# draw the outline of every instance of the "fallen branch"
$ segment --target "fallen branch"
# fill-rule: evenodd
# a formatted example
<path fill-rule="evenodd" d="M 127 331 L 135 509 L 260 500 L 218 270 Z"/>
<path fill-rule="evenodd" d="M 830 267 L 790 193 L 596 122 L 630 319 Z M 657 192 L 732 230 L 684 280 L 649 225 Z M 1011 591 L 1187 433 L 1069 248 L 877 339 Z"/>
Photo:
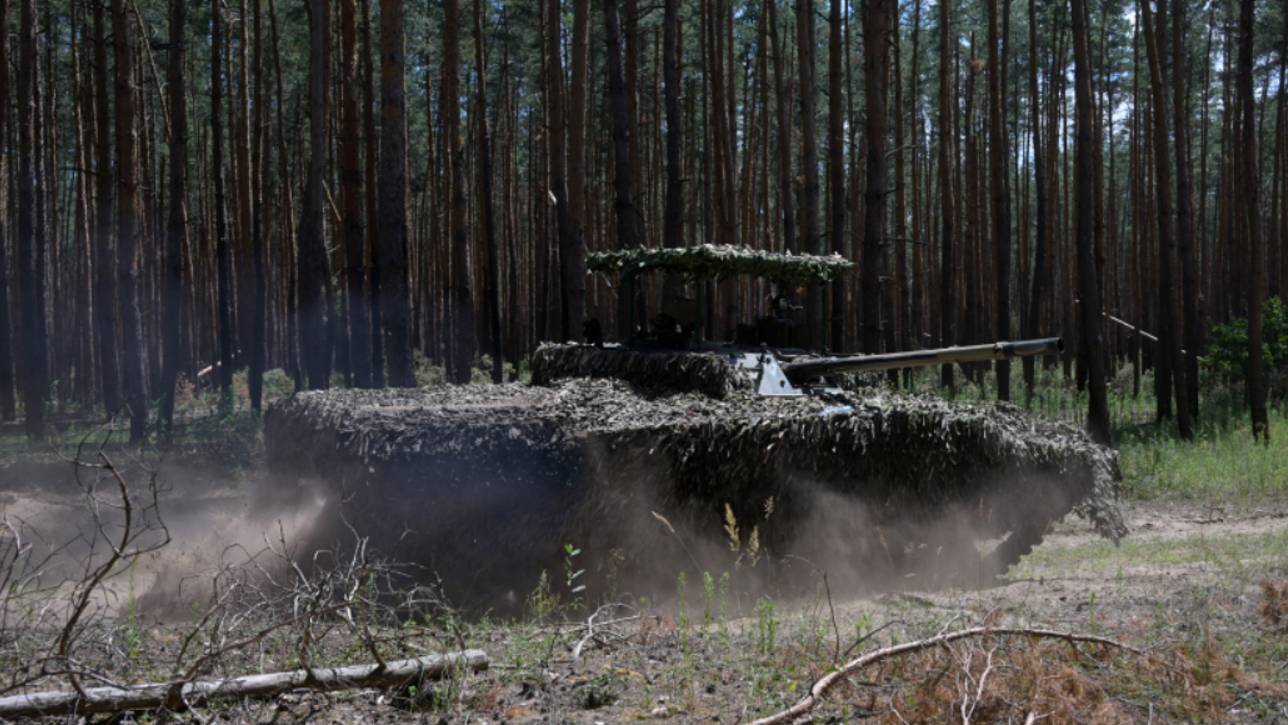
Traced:
<path fill-rule="evenodd" d="M 1085 643 L 1113 647 L 1141 656 L 1146 656 L 1143 651 L 1107 638 L 1041 629 L 977 627 L 943 634 L 933 637 L 875 650 L 852 660 L 839 669 L 834 670 L 816 681 L 810 689 L 809 693 L 792 707 L 755 721 L 750 725 L 775 725 L 792 722 L 808 713 L 822 700 L 824 694 L 840 680 L 873 663 L 904 654 L 934 647 L 958 640 L 978 636 L 1014 636 L 1059 639 L 1071 643 Z"/>
<path fill-rule="evenodd" d="M 165 708 L 176 709 L 195 706 L 215 698 L 266 697 L 297 689 L 336 690 L 392 687 L 419 680 L 440 679 L 455 669 L 468 669 L 474 672 L 486 669 L 489 663 L 486 653 L 478 650 L 467 651 L 391 661 L 384 665 L 370 664 L 270 673 L 229 678 L 169 683 L 152 683 L 126 687 L 104 687 L 84 688 L 83 695 L 73 691 L 40 692 L 0 698 L 0 720 L 76 714 L 109 713 Z"/>

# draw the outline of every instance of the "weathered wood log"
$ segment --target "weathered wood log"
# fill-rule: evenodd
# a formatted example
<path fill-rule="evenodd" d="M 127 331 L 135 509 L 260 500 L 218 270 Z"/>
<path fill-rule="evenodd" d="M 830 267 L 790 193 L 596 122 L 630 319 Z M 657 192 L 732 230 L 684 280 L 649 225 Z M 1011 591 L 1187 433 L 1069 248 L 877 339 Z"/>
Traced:
<path fill-rule="evenodd" d="M 441 679 L 453 670 L 464 669 L 474 672 L 487 669 L 489 661 L 485 652 L 478 650 L 465 651 L 390 661 L 383 664 L 366 664 L 250 675 L 231 678 L 198 680 L 189 682 L 150 683 L 126 687 L 104 687 L 86 688 L 83 695 L 74 691 L 54 691 L 30 693 L 0 698 L 0 720 L 23 718 L 151 710 L 162 708 L 177 709 L 195 706 L 213 699 L 267 697 L 297 689 L 332 691 L 336 690 L 392 687 L 415 681 Z"/>

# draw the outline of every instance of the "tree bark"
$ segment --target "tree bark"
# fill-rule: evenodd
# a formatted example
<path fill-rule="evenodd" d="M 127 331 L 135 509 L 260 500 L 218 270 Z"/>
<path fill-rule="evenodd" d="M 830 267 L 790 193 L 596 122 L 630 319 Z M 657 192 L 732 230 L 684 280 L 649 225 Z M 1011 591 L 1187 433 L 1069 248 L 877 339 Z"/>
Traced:
<path fill-rule="evenodd" d="M 1082 345 L 1088 370 L 1089 405 L 1087 427 L 1093 438 L 1103 444 L 1110 444 L 1110 424 L 1107 397 L 1105 363 L 1103 352 L 1100 282 L 1095 263 L 1094 237 L 1095 225 L 1093 195 L 1093 144 L 1100 142 L 1092 136 L 1095 125 L 1093 117 L 1088 21 L 1085 0 L 1071 0 L 1071 6 L 1075 55 L 1076 134 L 1075 161 L 1075 216 L 1079 293 L 1082 303 L 1081 325 Z"/>
<path fill-rule="evenodd" d="M 444 4 L 445 17 L 444 32 L 444 75 L 442 89 L 442 121 L 448 158 L 451 193 L 448 213 L 451 266 L 448 293 L 452 336 L 447 377 L 454 383 L 468 383 L 477 351 L 470 240 L 467 227 L 466 186 L 464 148 L 460 132 L 459 79 L 461 66 L 459 40 L 460 0 L 447 0 Z"/>
<path fill-rule="evenodd" d="M 1166 13 L 1166 0 L 1158 0 L 1158 20 L 1156 29 L 1148 0 L 1140 0 L 1149 66 L 1152 105 L 1154 157 L 1155 161 L 1156 211 L 1158 218 L 1158 337 L 1157 374 L 1166 379 L 1161 388 L 1158 414 L 1161 419 L 1171 415 L 1170 397 L 1174 388 L 1177 422 L 1181 436 L 1186 439 L 1192 438 L 1191 410 L 1187 400 L 1184 363 L 1176 335 L 1175 292 L 1171 261 L 1174 244 L 1174 233 L 1170 187 L 1170 166 L 1167 156 L 1167 122 L 1166 81 L 1162 73 L 1163 43 L 1167 36 Z"/>
<path fill-rule="evenodd" d="M 614 209 L 618 246 L 622 249 L 638 248 L 642 243 L 641 215 L 634 202 L 634 161 L 632 150 L 637 145 L 633 142 L 627 90 L 622 68 L 621 25 L 618 0 L 603 0 L 608 73 L 607 88 L 612 126 L 614 169 Z M 635 281 L 632 277 L 623 275 L 618 293 L 619 338 L 627 341 L 634 335 L 639 305 Z"/>
<path fill-rule="evenodd" d="M 483 37 L 484 31 L 483 0 L 474 0 L 474 45 L 478 84 L 477 102 L 478 126 L 478 156 L 483 224 L 488 256 L 487 294 L 489 301 L 489 327 L 492 340 L 491 361 L 491 375 L 494 383 L 502 383 L 504 346 L 502 340 L 500 274 L 501 261 L 497 235 L 493 197 L 493 162 L 488 129 L 486 88 L 487 68 Z"/>
<path fill-rule="evenodd" d="M 832 252 L 843 256 L 845 251 L 846 198 L 845 187 L 844 130 L 845 123 L 842 92 L 843 74 L 842 15 L 841 0 L 830 0 L 829 17 L 828 106 L 828 158 L 829 234 Z M 845 325 L 845 281 L 839 277 L 832 285 L 831 294 L 829 347 L 834 350 L 843 350 Z"/>
<path fill-rule="evenodd" d="M 130 441 L 131 445 L 141 443 L 146 432 L 147 415 L 144 364 L 145 342 L 139 289 L 141 274 L 138 257 L 139 209 L 136 150 L 137 133 L 134 82 L 133 76 L 134 58 L 125 0 L 113 0 L 112 12 L 115 64 L 117 166 L 117 196 L 118 290 L 123 340 L 122 358 L 125 399 L 130 416 Z"/>
<path fill-rule="evenodd" d="M 1008 169 L 1008 142 L 1005 112 L 1006 106 L 1003 100 L 1005 68 L 1000 46 L 1007 41 L 998 35 L 998 0 L 987 0 L 988 30 L 989 46 L 988 50 L 989 140 L 993 226 L 993 235 L 995 239 L 995 262 L 994 269 L 996 288 L 995 310 L 996 318 L 995 337 L 1004 340 L 1010 339 L 1012 334 L 1010 289 L 1011 283 L 1011 223 Z M 1010 401 L 1010 360 L 998 360 L 995 365 L 999 400 Z M 1002 11 L 1009 15 L 1010 1 L 1006 0 Z"/>
<path fill-rule="evenodd" d="M 818 156 L 815 119 L 815 21 L 813 0 L 796 0 L 798 71 L 800 88 L 802 189 L 801 196 L 802 252 L 821 255 L 822 249 L 818 226 L 819 201 Z M 808 287 L 806 301 L 806 322 L 809 344 L 816 346 L 823 344 L 823 298 L 821 285 L 814 283 Z M 866 303 L 863 310 L 865 350 L 875 352 L 877 347 L 868 347 L 869 332 L 867 328 L 875 318 L 869 315 L 879 315 L 879 310 L 871 310 Z M 879 345 L 879 321 L 873 334 Z"/>
<path fill-rule="evenodd" d="M 19 354 L 19 379 L 25 411 L 25 423 L 28 436 L 33 442 L 44 441 L 46 404 L 48 385 L 48 345 L 45 315 L 45 289 L 44 238 L 38 238 L 36 198 L 39 188 L 39 136 L 36 132 L 35 120 L 37 99 L 37 60 L 34 0 L 21 0 L 18 58 L 18 121 L 17 238 L 16 243 L 22 339 L 24 351 Z"/>
<path fill-rule="evenodd" d="M 941 269 L 941 345 L 948 346 L 956 342 L 955 268 L 953 243 L 955 231 L 954 223 L 956 214 L 953 185 L 954 169 L 953 107 L 952 96 L 953 49 L 949 43 L 955 43 L 956 34 L 951 32 L 952 18 L 952 0 L 940 0 L 939 28 L 940 59 L 939 80 L 939 113 L 938 124 L 940 136 L 939 149 Z M 952 394 L 956 391 L 952 363 L 941 366 L 941 382 Z"/>
<path fill-rule="evenodd" d="M 1254 0 L 1240 0 L 1238 61 L 1236 75 L 1242 120 L 1240 148 L 1242 185 L 1241 194 L 1251 279 L 1248 289 L 1248 328 L 1249 346 L 1248 369 L 1248 391 L 1254 440 L 1260 440 L 1269 445 L 1269 425 L 1267 409 L 1263 354 L 1263 320 L 1262 307 L 1265 295 L 1265 269 L 1260 226 L 1258 159 L 1253 82 Z"/>
<path fill-rule="evenodd" d="M 14 356 L 10 331 L 9 277 L 6 235 L 8 225 L 0 224 L 0 419 L 7 421 L 15 419 L 16 415 Z M 9 78 L 8 62 L 0 62 L 0 139 L 8 139 Z M 0 28 L 9 28 L 9 0 L 0 0 Z M 0 32 L 0 59 L 9 59 L 8 32 Z M 101 20 L 101 9 L 96 11 Z M 20 323 L 19 332 L 23 330 Z"/>
<path fill-rule="evenodd" d="M 381 122 L 378 192 L 377 236 L 380 253 L 380 289 L 385 357 L 389 384 L 396 387 L 416 387 L 411 346 L 408 247 L 406 156 L 407 139 L 405 85 L 405 37 L 403 0 L 381 0 L 380 30 Z"/>
<path fill-rule="evenodd" d="M 357 12 L 355 0 L 339 0 L 341 49 L 339 68 L 341 74 L 340 91 L 340 129 L 338 149 L 341 216 L 340 230 L 345 256 L 346 297 L 350 369 L 355 387 L 365 388 L 372 387 L 372 342 L 371 315 L 368 303 L 368 255 L 362 172 L 359 106 L 360 87 L 356 71 L 358 55 L 357 34 Z"/>
<path fill-rule="evenodd" d="M 185 203 L 187 195 L 187 108 L 185 96 L 185 73 L 186 53 L 185 36 L 187 1 L 171 0 L 168 84 L 170 111 L 170 140 L 169 213 L 165 255 L 165 276 L 163 322 L 163 369 L 161 385 L 162 396 L 158 424 L 161 436 L 168 439 L 172 433 L 176 383 L 181 359 L 180 350 L 184 260 L 183 252 L 187 228 Z"/>
<path fill-rule="evenodd" d="M 317 390 L 329 388 L 331 365 L 331 350 L 328 334 L 328 313 L 325 289 L 329 266 L 326 252 L 323 185 L 327 152 L 327 110 L 329 15 L 329 0 L 310 0 L 309 11 L 309 161 L 297 241 L 298 269 L 297 310 L 302 362 L 306 375 L 306 384 L 309 389 Z"/>
<path fill-rule="evenodd" d="M 868 0 L 864 5 L 863 18 L 865 111 L 867 151 L 864 196 L 864 233 L 861 263 L 862 287 L 862 350 L 873 354 L 880 351 L 882 329 L 881 304 L 883 285 L 889 283 L 882 280 L 883 259 L 885 255 L 886 171 L 887 89 L 889 72 L 887 39 L 891 14 L 888 0 Z"/>

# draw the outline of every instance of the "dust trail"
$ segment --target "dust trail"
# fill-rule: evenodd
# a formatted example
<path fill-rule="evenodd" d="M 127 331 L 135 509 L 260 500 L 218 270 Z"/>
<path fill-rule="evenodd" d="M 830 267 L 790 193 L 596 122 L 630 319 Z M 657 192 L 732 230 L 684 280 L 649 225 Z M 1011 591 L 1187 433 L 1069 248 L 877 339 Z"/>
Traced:
<path fill-rule="evenodd" d="M 267 545 L 294 547 L 309 539 L 329 501 L 325 487 L 314 481 L 277 478 L 259 470 L 241 473 L 179 462 L 162 462 L 153 469 L 156 479 L 155 502 L 149 483 L 149 467 L 136 463 L 120 464 L 133 507 L 133 523 L 141 547 L 162 543 L 168 532 L 169 544 L 122 567 L 104 582 L 101 606 L 113 611 L 127 609 L 145 618 L 168 619 L 190 617 L 209 595 L 212 578 L 226 567 L 243 566 L 258 556 L 263 565 L 281 567 L 285 560 L 261 556 Z M 26 539 L 33 544 L 33 560 L 49 558 L 42 578 L 50 583 L 81 578 L 92 563 L 103 561 L 110 544 L 122 531 L 123 517 L 119 492 L 102 470 L 80 468 L 66 461 L 24 462 L 0 468 L 0 516 L 22 525 Z"/>

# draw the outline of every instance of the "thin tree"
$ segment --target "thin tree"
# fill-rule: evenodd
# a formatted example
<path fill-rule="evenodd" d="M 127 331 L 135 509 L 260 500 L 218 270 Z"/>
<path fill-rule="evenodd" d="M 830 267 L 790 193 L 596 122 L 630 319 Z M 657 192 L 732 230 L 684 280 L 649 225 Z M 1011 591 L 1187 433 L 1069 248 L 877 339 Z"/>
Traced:
<path fill-rule="evenodd" d="M 487 121 L 487 70 L 484 43 L 483 0 L 474 0 L 474 44 L 477 79 L 478 152 L 478 156 L 483 224 L 488 258 L 487 283 L 487 293 L 489 304 L 489 329 L 492 343 L 491 358 L 491 375 L 494 383 L 502 383 L 503 371 L 502 308 L 500 282 L 501 259 L 498 245 L 493 195 L 493 161 Z"/>
<path fill-rule="evenodd" d="M 186 48 L 185 44 L 186 0 L 171 0 L 168 82 L 170 112 L 170 144 L 169 211 L 165 253 L 165 276 L 163 322 L 163 368 L 158 426 L 162 437 L 168 439 L 172 431 L 176 383 L 181 361 L 181 320 L 184 262 L 184 242 L 187 232 L 185 202 L 187 195 L 187 106 L 185 96 L 185 76 Z"/>
<path fill-rule="evenodd" d="M 0 224 L 0 418 L 6 421 L 13 420 L 16 416 L 14 361 L 10 323 L 8 259 L 6 253 L 6 238 L 7 225 Z M 0 62 L 0 139 L 8 139 L 9 75 L 7 62 Z M 0 0 L 0 28 L 8 28 L 9 0 Z M 0 32 L 0 59 L 8 59 L 8 32 Z"/>
<path fill-rule="evenodd" d="M 798 68 L 800 91 L 801 137 L 801 165 L 802 177 L 801 200 L 802 237 L 801 252 L 818 255 L 822 250 L 818 224 L 819 202 L 818 157 L 815 117 L 815 21 L 813 0 L 797 0 L 796 5 Z M 806 321 L 809 340 L 814 346 L 823 343 L 823 298 L 821 285 L 812 284 L 807 291 L 806 306 Z M 878 348 L 868 346 L 868 327 L 871 323 L 870 315 L 879 315 L 879 310 L 871 310 L 866 303 L 863 310 L 864 330 L 864 349 L 874 353 Z M 873 334 L 879 336 L 879 322 Z M 879 337 L 874 338 L 879 345 Z"/>
<path fill-rule="evenodd" d="M 324 238 L 325 231 L 323 185 L 326 161 L 327 103 L 328 72 L 329 0 L 311 0 L 309 7 L 309 161 L 297 241 L 297 309 L 301 356 L 308 389 L 320 390 L 328 388 L 331 368 L 331 352 L 328 337 L 328 312 L 325 291 L 328 263 Z"/>
<path fill-rule="evenodd" d="M 1050 247 L 1048 216 L 1048 202 L 1041 106 L 1038 85 L 1038 73 L 1040 54 L 1037 42 L 1037 25 L 1036 0 L 1028 0 L 1029 41 L 1028 84 L 1030 105 L 1031 149 L 1033 167 L 1035 230 L 1029 304 L 1024 321 L 1024 336 L 1031 338 L 1039 337 L 1043 318 L 1043 303 L 1046 298 L 1048 281 L 1048 251 Z M 1023 365 L 1026 405 L 1031 404 L 1035 385 L 1035 358 L 1026 356 Z"/>
<path fill-rule="evenodd" d="M 377 237 L 380 250 L 380 292 L 388 383 L 396 387 L 416 387 L 411 341 L 408 247 L 406 153 L 407 141 L 405 83 L 405 25 L 403 0 L 380 0 L 381 104 L 380 163 L 378 185 Z"/>
<path fill-rule="evenodd" d="M 1260 224 L 1257 142 L 1257 128 L 1253 88 L 1254 0 L 1240 0 L 1238 61 L 1236 73 L 1241 117 L 1241 136 L 1240 143 L 1242 212 L 1245 216 L 1244 225 L 1247 236 L 1247 250 L 1251 277 L 1248 289 L 1248 393 L 1254 439 L 1261 440 L 1268 446 L 1270 433 L 1267 410 L 1263 355 L 1263 320 L 1262 307 L 1265 296 L 1265 269 Z"/>
<path fill-rule="evenodd" d="M 586 315 L 586 281 L 585 264 L 588 221 L 586 189 L 590 170 L 587 166 L 587 131 L 589 52 L 589 0 L 573 0 L 573 21 L 571 49 L 571 80 L 566 121 L 567 127 L 567 171 L 568 205 L 571 224 L 570 237 L 566 239 L 561 235 L 560 259 L 563 274 L 562 283 L 565 339 L 581 338 Z M 556 19 L 550 27 L 558 37 L 559 24 Z"/>
<path fill-rule="evenodd" d="M 995 239 L 996 324 L 995 335 L 1000 339 L 1009 339 L 1012 333 L 1010 292 L 1011 282 L 1011 224 L 1008 170 L 1008 142 L 1003 91 L 1005 72 L 1005 63 L 1000 47 L 1007 41 L 999 35 L 998 0 L 987 0 L 988 40 L 989 147 L 993 220 L 993 232 Z M 1000 359 L 995 363 L 999 400 L 1010 400 L 1010 360 Z M 1010 1 L 1006 0 L 1002 12 L 1009 15 Z"/>
<path fill-rule="evenodd" d="M 213 177 L 213 206 L 215 245 L 217 326 L 218 351 L 217 376 L 225 406 L 231 404 L 231 389 L 235 351 L 235 335 L 233 325 L 233 301 L 232 262 L 227 227 L 223 149 L 223 124 L 222 103 L 223 74 L 221 58 L 224 40 L 221 0 L 211 0 L 211 78 L 210 82 L 211 166 Z"/>
<path fill-rule="evenodd" d="M 952 0 L 940 0 L 939 27 L 940 56 L 939 61 L 939 114 L 938 123 L 940 138 L 938 150 L 940 183 L 941 295 L 941 344 L 947 346 L 955 343 L 955 257 L 953 249 L 955 210 L 953 180 L 955 174 L 953 126 L 953 102 L 952 97 L 955 36 L 951 31 L 952 17 Z M 942 366 L 941 382 L 951 393 L 955 391 L 953 367 L 950 363 Z"/>
<path fill-rule="evenodd" d="M 779 34 L 775 0 L 766 0 L 765 5 L 768 12 L 769 30 L 774 59 L 774 91 L 776 98 L 776 127 L 778 158 L 779 202 L 783 224 L 783 247 L 788 250 L 797 250 L 795 206 L 793 202 L 793 172 L 791 154 L 791 128 L 789 109 L 792 102 L 784 77 L 785 73 L 786 59 Z"/>
<path fill-rule="evenodd" d="M 889 52 L 887 36 L 890 30 L 890 0 L 869 0 L 864 5 L 863 17 L 865 110 L 867 150 L 866 159 L 866 182 L 864 192 L 864 235 L 861 259 L 862 289 L 862 345 L 865 352 L 874 353 L 880 351 L 882 326 L 881 311 L 882 271 L 885 243 L 884 226 L 886 210 L 886 134 L 888 122 L 887 103 L 887 86 L 889 75 Z"/>
<path fill-rule="evenodd" d="M 125 0 L 113 0 L 112 7 L 115 65 L 117 172 L 117 245 L 118 292 L 122 334 L 122 362 L 125 400 L 130 416 L 130 444 L 140 444 L 146 432 L 147 415 L 144 364 L 145 345 L 139 285 L 141 274 L 137 249 L 140 230 L 138 220 L 139 209 L 136 149 L 137 136 L 134 82 L 134 58 L 129 19 Z"/>
<path fill-rule="evenodd" d="M 450 183 L 450 202 L 448 212 L 448 237 L 450 241 L 450 263 L 451 273 L 448 277 L 448 300 L 453 338 L 449 343 L 448 378 L 453 383 L 468 383 L 477 349 L 472 277 L 471 249 L 467 226 L 466 185 L 464 150 L 460 130 L 459 80 L 461 66 L 459 38 L 460 24 L 460 0 L 446 0 L 444 4 L 443 75 L 441 90 L 441 113 Z"/>
<path fill-rule="evenodd" d="M 1174 391 L 1179 432 L 1184 439 L 1192 439 L 1191 410 L 1186 399 L 1187 389 L 1184 380 L 1185 370 L 1180 347 L 1177 343 L 1174 304 L 1175 295 L 1172 262 L 1174 234 L 1170 186 L 1171 182 L 1170 167 L 1166 152 L 1168 139 L 1166 94 L 1167 86 L 1162 70 L 1163 42 L 1167 39 L 1166 0 L 1158 0 L 1158 21 L 1156 30 L 1149 0 L 1141 0 L 1140 4 L 1149 66 L 1154 146 L 1158 252 L 1158 337 L 1157 374 L 1167 381 L 1160 386 L 1158 414 L 1160 418 L 1168 417 L 1171 411 L 1170 398 Z"/>
<path fill-rule="evenodd" d="M 25 412 L 26 430 L 31 441 L 42 441 L 45 434 L 45 414 L 48 385 L 48 345 L 45 315 L 45 288 L 44 239 L 37 238 L 36 199 L 39 168 L 39 137 L 35 128 L 37 96 L 37 51 L 33 0 L 22 0 L 20 14 L 18 60 L 18 106 L 17 255 L 23 352 L 19 356 L 19 375 Z"/>
<path fill-rule="evenodd" d="M 828 107 L 828 163 L 829 233 L 832 251 L 837 254 L 844 254 L 846 198 L 845 190 L 844 129 L 845 124 L 842 89 L 843 75 L 842 71 L 843 59 L 841 0 L 831 0 L 829 16 Z M 839 350 L 844 346 L 845 314 L 845 281 L 839 278 L 832 284 L 830 348 Z"/>
<path fill-rule="evenodd" d="M 1199 297 L 1194 242 L 1193 215 L 1191 201 L 1189 130 L 1189 99 L 1186 84 L 1188 65 L 1185 43 L 1185 0 L 1177 0 L 1173 6 L 1172 29 L 1174 126 L 1177 187 L 1176 229 L 1178 249 L 1182 268 L 1182 338 L 1185 349 L 1185 376 L 1187 395 L 1191 416 L 1197 417 L 1199 413 L 1199 383 L 1198 354 L 1201 343 L 1200 321 L 1198 307 Z"/>
<path fill-rule="evenodd" d="M 108 271 L 116 269 L 112 222 L 114 209 L 109 81 L 105 2 L 94 2 L 93 9 L 95 102 L 97 106 L 95 196 L 95 268 L 94 311 L 99 354 L 100 390 L 106 415 L 109 419 L 119 412 L 121 404 L 117 347 L 116 276 Z"/>
<path fill-rule="evenodd" d="M 1102 334 L 1100 281 L 1096 267 L 1094 246 L 1095 208 L 1093 201 L 1093 144 L 1100 142 L 1092 135 L 1095 125 L 1092 106 L 1091 68 L 1087 11 L 1084 0 L 1071 0 L 1075 67 L 1076 126 L 1075 153 L 1075 221 L 1079 293 L 1082 302 L 1081 327 L 1081 348 L 1085 353 L 1088 376 L 1089 405 L 1087 426 L 1092 437 L 1102 444 L 1110 443 L 1110 428 Z"/>
<path fill-rule="evenodd" d="M 641 215 L 634 202 L 634 169 L 632 127 L 626 84 L 622 64 L 621 23 L 618 0 L 604 0 L 603 6 L 605 23 L 608 79 L 608 95 L 612 125 L 614 172 L 614 213 L 619 248 L 632 249 L 640 246 L 642 240 Z M 627 275 L 619 292 L 618 307 L 619 335 L 624 341 L 633 335 L 638 304 L 634 280 Z"/>
<path fill-rule="evenodd" d="M 663 242 L 666 247 L 684 247 L 684 209 L 682 153 L 684 146 L 684 122 L 681 102 L 682 80 L 680 57 L 680 0 L 665 0 L 664 10 L 662 63 L 663 73 L 666 137 L 665 141 L 666 171 L 663 233 Z M 560 164 L 552 157 L 552 177 Z M 557 41 L 550 49 L 557 52 Z"/>
<path fill-rule="evenodd" d="M 372 332 L 367 286 L 368 255 L 362 172 L 359 106 L 360 85 L 357 76 L 357 12 L 355 0 L 339 0 L 341 53 L 339 66 L 340 74 L 340 129 L 338 149 L 341 217 L 340 231 L 345 257 L 346 297 L 350 369 L 355 387 L 372 387 Z"/>

